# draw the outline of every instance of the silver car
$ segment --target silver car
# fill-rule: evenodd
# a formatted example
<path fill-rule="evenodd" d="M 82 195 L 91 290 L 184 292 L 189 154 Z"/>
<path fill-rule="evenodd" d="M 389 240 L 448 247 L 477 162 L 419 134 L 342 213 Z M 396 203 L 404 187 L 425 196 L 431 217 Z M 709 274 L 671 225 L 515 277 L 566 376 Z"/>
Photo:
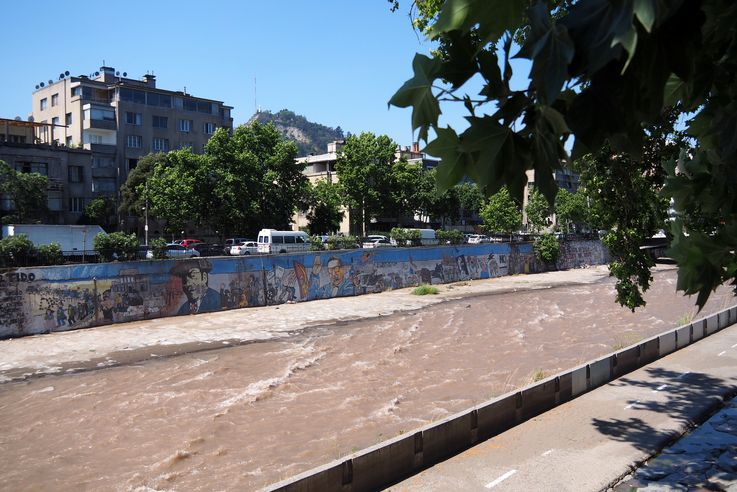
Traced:
<path fill-rule="evenodd" d="M 233 256 L 246 255 L 254 254 L 258 254 L 258 244 L 253 241 L 246 241 L 231 247 L 229 254 Z"/>
<path fill-rule="evenodd" d="M 169 243 L 166 245 L 166 249 L 165 253 L 167 258 L 191 258 L 198 257 L 201 255 L 198 251 L 191 247 L 188 248 L 176 243 Z M 149 248 L 146 253 L 146 259 L 153 259 L 153 251 Z"/>

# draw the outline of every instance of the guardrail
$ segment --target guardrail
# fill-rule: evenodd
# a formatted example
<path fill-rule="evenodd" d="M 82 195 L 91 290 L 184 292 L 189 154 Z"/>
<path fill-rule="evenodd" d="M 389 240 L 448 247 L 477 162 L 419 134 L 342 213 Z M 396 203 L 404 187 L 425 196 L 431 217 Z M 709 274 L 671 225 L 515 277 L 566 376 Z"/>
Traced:
<path fill-rule="evenodd" d="M 267 487 L 267 491 L 303 492 L 316 491 L 367 491 L 380 489 L 402 480 L 568 401 L 637 369 L 737 322 L 737 305 L 717 313 L 671 330 L 518 390 L 506 394 L 405 434 Z"/>

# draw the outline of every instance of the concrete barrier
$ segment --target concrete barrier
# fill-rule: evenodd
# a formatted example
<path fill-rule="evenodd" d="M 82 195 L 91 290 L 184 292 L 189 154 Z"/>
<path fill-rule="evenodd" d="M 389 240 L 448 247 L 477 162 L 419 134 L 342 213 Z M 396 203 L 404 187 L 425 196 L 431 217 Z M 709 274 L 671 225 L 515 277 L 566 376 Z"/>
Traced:
<path fill-rule="evenodd" d="M 589 363 L 550 377 L 517 391 L 511 392 L 404 435 L 383 442 L 347 457 L 270 486 L 265 491 L 297 491 L 301 492 L 334 491 L 352 492 L 376 490 L 391 485 L 474 445 L 497 435 L 552 408 L 698 340 L 711 333 L 737 322 L 737 305 L 688 325 L 678 327 Z"/>

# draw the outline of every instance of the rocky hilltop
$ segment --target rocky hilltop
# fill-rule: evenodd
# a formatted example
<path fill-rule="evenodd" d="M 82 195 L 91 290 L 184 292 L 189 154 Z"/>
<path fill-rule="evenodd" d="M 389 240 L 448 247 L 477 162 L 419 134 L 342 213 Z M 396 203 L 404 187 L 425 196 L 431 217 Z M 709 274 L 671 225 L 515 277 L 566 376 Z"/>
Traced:
<path fill-rule="evenodd" d="M 291 111 L 284 109 L 278 112 L 262 111 L 255 114 L 248 120 L 247 125 L 255 121 L 264 124 L 271 122 L 286 138 L 295 142 L 298 147 L 298 156 L 304 156 L 311 154 L 321 154 L 326 152 L 328 143 L 345 138 L 344 132 L 340 127 L 332 128 L 321 124 L 308 121 L 304 116 L 298 115 Z"/>

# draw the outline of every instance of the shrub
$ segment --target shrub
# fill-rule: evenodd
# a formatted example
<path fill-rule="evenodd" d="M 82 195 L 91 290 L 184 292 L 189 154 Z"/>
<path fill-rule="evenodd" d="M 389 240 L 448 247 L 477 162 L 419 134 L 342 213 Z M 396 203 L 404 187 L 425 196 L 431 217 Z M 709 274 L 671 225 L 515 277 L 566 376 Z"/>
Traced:
<path fill-rule="evenodd" d="M 425 284 L 422 284 L 412 290 L 412 294 L 416 295 L 420 295 L 437 294 L 439 292 L 437 288 L 433 286 Z"/>
<path fill-rule="evenodd" d="M 446 231 L 439 228 L 436 232 L 436 237 L 440 244 L 462 244 L 464 241 L 464 236 L 462 232 L 457 230 L 452 230 Z"/>
<path fill-rule="evenodd" d="M 397 246 L 417 246 L 421 244 L 421 232 L 417 229 L 393 228 L 390 233 L 390 237 L 396 242 Z"/>
<path fill-rule="evenodd" d="M 167 248 L 166 249 L 167 243 L 165 239 L 161 237 L 152 240 L 149 244 L 150 250 L 151 248 L 153 258 L 158 260 L 167 258 L 166 254 Z"/>
<path fill-rule="evenodd" d="M 321 251 L 325 249 L 321 236 L 314 235 L 309 237 L 310 245 L 310 251 Z"/>
<path fill-rule="evenodd" d="M 7 267 L 27 266 L 31 264 L 37 252 L 33 243 L 29 240 L 27 236 L 23 234 L 15 236 L 10 236 L 0 240 L 0 267 Z"/>
<path fill-rule="evenodd" d="M 126 235 L 124 232 L 115 232 L 110 234 L 102 233 L 97 234 L 93 241 L 94 249 L 100 254 L 102 261 L 111 261 L 118 260 L 125 261 L 135 259 L 139 248 L 139 241 L 135 234 Z"/>
<path fill-rule="evenodd" d="M 58 265 L 64 262 L 63 254 L 60 245 L 57 243 L 53 242 L 48 245 L 41 245 L 37 247 L 38 261 L 39 265 Z"/>
<path fill-rule="evenodd" d="M 533 247 L 537 257 L 546 264 L 555 264 L 558 258 L 560 250 L 560 245 L 554 235 L 550 234 L 543 234 L 535 240 Z"/>

